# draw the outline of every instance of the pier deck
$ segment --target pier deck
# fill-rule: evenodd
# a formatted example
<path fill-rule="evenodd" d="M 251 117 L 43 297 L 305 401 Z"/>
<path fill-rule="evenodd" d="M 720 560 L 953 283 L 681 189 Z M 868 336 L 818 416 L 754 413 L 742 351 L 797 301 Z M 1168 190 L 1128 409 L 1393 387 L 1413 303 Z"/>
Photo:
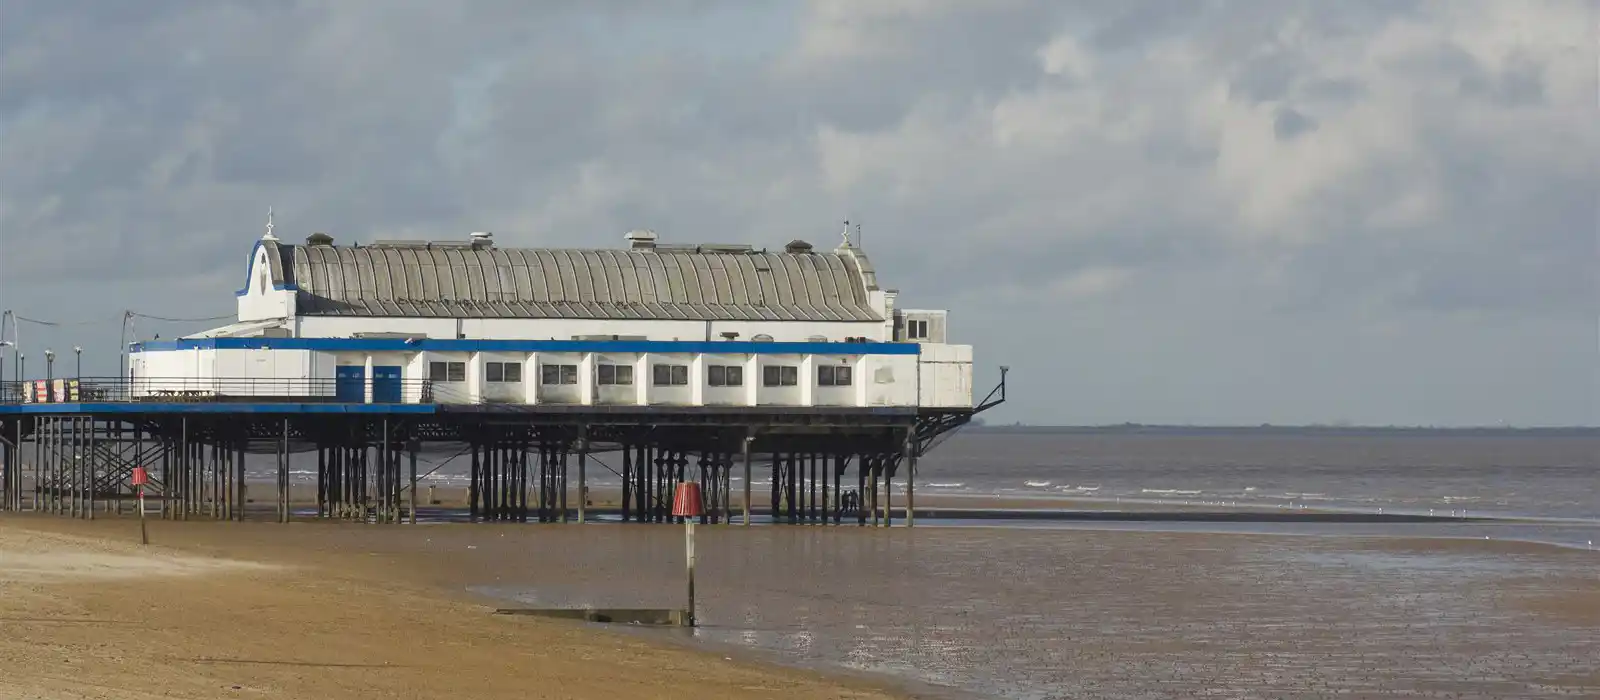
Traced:
<path fill-rule="evenodd" d="M 164 519 L 244 520 L 250 499 L 245 498 L 246 467 L 275 474 L 273 517 L 284 523 L 305 515 L 291 504 L 290 455 L 316 455 L 316 517 L 383 523 L 417 523 L 419 507 L 417 461 L 422 450 L 459 449 L 469 465 L 468 515 L 472 521 L 562 522 L 591 520 L 585 500 L 589 462 L 605 455 L 604 467 L 622 476 L 621 520 L 627 522 L 683 522 L 671 515 L 671 492 L 679 481 L 698 482 L 705 496 L 704 524 L 752 522 L 751 502 L 765 495 L 773 522 L 889 525 L 893 514 L 904 512 L 907 526 L 915 522 L 910 508 L 896 508 L 889 495 L 894 478 L 905 478 L 908 506 L 913 505 L 916 458 L 979 412 L 1004 400 L 1000 398 L 970 410 L 893 407 L 642 406 L 407 403 L 346 403 L 322 400 L 104 400 L 52 403 L 0 403 L 0 510 L 45 512 L 84 518 L 133 502 L 135 466 L 147 470 L 146 496 Z M 752 475 L 758 464 L 771 474 L 769 493 L 753 494 Z M 743 471 L 739 513 L 732 512 L 735 468 Z"/>

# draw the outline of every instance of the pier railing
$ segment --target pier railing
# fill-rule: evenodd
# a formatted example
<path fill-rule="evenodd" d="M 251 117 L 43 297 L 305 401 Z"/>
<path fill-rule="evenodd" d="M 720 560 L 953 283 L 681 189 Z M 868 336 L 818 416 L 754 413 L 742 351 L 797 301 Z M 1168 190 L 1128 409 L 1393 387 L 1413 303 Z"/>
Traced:
<path fill-rule="evenodd" d="M 436 382 L 431 380 L 393 379 L 210 377 L 86 377 L 42 380 L 0 382 L 0 404 L 65 403 L 112 403 L 135 402 L 168 403 L 196 402 L 205 403 L 364 403 L 393 404 L 476 403 L 460 383 Z"/>

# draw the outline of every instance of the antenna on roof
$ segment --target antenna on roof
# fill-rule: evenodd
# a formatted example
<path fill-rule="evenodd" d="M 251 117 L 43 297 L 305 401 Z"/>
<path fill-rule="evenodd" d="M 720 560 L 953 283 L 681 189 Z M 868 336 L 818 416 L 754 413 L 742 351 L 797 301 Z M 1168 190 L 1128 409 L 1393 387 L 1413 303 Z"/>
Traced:
<path fill-rule="evenodd" d="M 856 227 L 856 243 L 859 248 L 862 244 L 864 237 L 862 234 L 861 224 L 857 222 Z"/>
<path fill-rule="evenodd" d="M 842 246 L 847 248 L 851 246 L 850 235 L 850 222 L 847 220 L 844 221 L 843 240 Z"/>
<path fill-rule="evenodd" d="M 277 240 L 273 232 L 274 225 L 273 222 L 273 209 L 269 204 L 269 210 L 267 223 L 265 229 L 263 240 L 268 240 L 275 241 Z"/>

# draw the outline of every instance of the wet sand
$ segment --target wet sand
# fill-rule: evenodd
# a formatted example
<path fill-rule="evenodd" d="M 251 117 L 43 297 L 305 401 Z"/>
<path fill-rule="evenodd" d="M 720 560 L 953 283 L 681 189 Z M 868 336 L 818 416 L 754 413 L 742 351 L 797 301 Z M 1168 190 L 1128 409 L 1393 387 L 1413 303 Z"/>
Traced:
<path fill-rule="evenodd" d="M 758 658 L 809 669 L 850 669 L 950 687 L 985 697 L 1527 698 L 1600 696 L 1600 560 L 1596 553 L 1516 542 L 1410 538 L 1286 537 L 1155 532 L 1033 531 L 1008 528 L 875 529 L 803 527 L 701 528 L 698 647 L 759 649 Z M 543 605 L 672 606 L 682 604 L 682 530 L 672 526 L 428 525 L 416 528 L 332 523 L 154 523 L 151 534 L 165 549 L 195 561 L 238 560 L 293 567 L 288 570 L 229 569 L 129 581 L 26 584 L 47 597 L 1 612 L 0 667 L 28 667 L 34 685 L 75 681 L 80 672 L 42 671 L 77 653 L 91 653 L 108 679 L 153 677 L 140 665 L 169 665 L 187 687 L 215 690 L 240 678 L 283 696 L 357 697 L 357 685 L 428 697 L 539 693 L 538 677 L 574 677 L 550 697 L 756 697 L 781 686 L 786 696 L 871 697 L 874 685 L 738 664 L 669 646 L 687 641 L 681 634 L 619 636 L 579 625 L 485 615 L 483 606 Z M 89 523 L 16 516 L 0 521 L 0 534 L 21 527 L 119 540 L 103 546 L 125 553 L 138 534 L 130 519 Z M 609 669 L 649 668 L 649 684 Z"/>
<path fill-rule="evenodd" d="M 418 585 L 432 576 L 433 562 L 370 553 L 357 545 L 363 536 L 329 537 L 330 528 L 260 524 L 152 523 L 155 546 L 140 548 L 134 521 L 105 519 L 91 524 L 55 518 L 0 516 L 0 697 L 44 700 L 261 697 L 268 698 L 668 698 L 895 698 L 882 684 L 806 673 L 564 622 L 494 616 L 448 589 Z"/>

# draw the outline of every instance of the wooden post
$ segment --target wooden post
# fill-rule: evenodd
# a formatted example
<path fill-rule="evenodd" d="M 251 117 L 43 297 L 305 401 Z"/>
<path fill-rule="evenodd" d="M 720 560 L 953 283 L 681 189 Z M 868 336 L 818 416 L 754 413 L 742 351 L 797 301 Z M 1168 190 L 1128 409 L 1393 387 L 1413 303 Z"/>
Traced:
<path fill-rule="evenodd" d="M 743 480 L 742 522 L 745 527 L 751 525 L 752 477 L 752 465 L 751 448 L 754 436 L 746 436 L 742 442 Z"/>
<path fill-rule="evenodd" d="M 907 429 L 905 444 L 905 463 L 907 467 L 906 481 L 907 485 L 906 504 L 906 527 L 914 527 L 915 523 L 914 505 L 915 477 L 918 456 L 915 427 Z"/>
<path fill-rule="evenodd" d="M 244 522 L 246 518 L 247 488 L 245 481 L 245 465 L 246 437 L 241 437 L 236 448 L 235 461 L 233 466 L 234 472 L 234 487 L 235 491 L 234 498 L 236 505 L 236 518 L 238 522 Z"/>
<path fill-rule="evenodd" d="M 417 521 L 417 470 L 418 454 L 420 446 L 419 442 L 414 437 L 408 446 L 409 450 L 410 514 L 410 524 L 415 525 Z"/>
<path fill-rule="evenodd" d="M 578 448 L 578 484 L 579 488 L 577 522 L 583 525 L 586 521 L 587 498 L 586 465 L 587 455 L 589 448 L 587 433 L 587 426 L 582 426 L 579 433 Z"/>
<path fill-rule="evenodd" d="M 558 492 L 559 498 L 560 520 L 563 524 L 569 522 L 570 518 L 568 495 L 569 488 L 568 483 L 568 459 L 571 449 L 571 444 L 563 443 L 556 457 L 558 461 L 558 477 L 559 483 Z"/>
<path fill-rule="evenodd" d="M 886 459 L 884 463 L 885 467 L 883 471 L 883 505 L 884 527 L 892 527 L 892 479 L 890 470 L 894 464 L 892 460 Z"/>
<path fill-rule="evenodd" d="M 287 524 L 290 520 L 290 506 L 288 468 L 289 420 L 284 418 L 282 424 L 282 435 L 278 450 L 280 522 Z"/>

